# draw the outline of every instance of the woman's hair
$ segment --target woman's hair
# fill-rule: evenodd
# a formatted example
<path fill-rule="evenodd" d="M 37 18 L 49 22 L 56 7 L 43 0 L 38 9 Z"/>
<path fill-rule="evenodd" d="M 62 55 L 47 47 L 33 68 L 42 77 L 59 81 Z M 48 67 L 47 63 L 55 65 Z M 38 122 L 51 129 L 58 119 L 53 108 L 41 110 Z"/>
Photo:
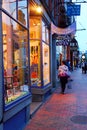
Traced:
<path fill-rule="evenodd" d="M 61 62 L 65 65 L 66 65 L 66 61 L 64 60 Z"/>

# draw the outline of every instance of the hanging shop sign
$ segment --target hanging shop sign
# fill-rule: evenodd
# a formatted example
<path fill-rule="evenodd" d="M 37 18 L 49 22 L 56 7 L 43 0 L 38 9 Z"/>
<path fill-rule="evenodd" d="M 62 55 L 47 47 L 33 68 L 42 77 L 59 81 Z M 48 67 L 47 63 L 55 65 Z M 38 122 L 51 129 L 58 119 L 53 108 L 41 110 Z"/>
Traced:
<path fill-rule="evenodd" d="M 56 42 L 56 46 L 62 46 L 60 45 L 66 46 L 70 43 L 69 42 L 71 39 L 69 35 L 58 35 Z"/>
<path fill-rule="evenodd" d="M 81 6 L 79 5 L 67 5 L 67 15 L 70 16 L 79 16 L 80 14 L 80 10 Z"/>
<path fill-rule="evenodd" d="M 60 40 L 56 42 L 56 46 L 67 46 L 68 44 L 68 42 L 66 41 Z"/>

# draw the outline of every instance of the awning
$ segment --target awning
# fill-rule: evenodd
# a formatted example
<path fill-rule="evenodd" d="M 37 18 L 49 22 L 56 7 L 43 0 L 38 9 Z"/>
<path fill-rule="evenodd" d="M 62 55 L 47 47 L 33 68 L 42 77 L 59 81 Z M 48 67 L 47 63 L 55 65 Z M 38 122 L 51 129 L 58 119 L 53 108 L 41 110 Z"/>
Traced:
<path fill-rule="evenodd" d="M 76 22 L 73 23 L 69 26 L 65 28 L 60 28 L 56 26 L 52 23 L 51 24 L 51 30 L 52 34 L 57 33 L 55 34 L 61 35 L 74 34 L 75 34 L 76 30 Z"/>

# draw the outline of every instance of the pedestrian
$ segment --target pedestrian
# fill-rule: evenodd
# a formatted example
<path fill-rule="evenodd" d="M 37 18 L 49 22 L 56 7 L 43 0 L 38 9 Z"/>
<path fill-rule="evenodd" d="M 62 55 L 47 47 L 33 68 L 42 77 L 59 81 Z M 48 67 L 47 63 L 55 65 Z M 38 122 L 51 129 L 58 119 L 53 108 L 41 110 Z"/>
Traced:
<path fill-rule="evenodd" d="M 84 72 L 86 75 L 86 67 L 87 69 L 86 65 L 87 66 L 85 61 L 83 62 L 82 63 L 82 74 Z"/>
<path fill-rule="evenodd" d="M 66 66 L 67 64 L 69 71 L 71 69 L 70 62 L 67 58 L 66 62 Z"/>
<path fill-rule="evenodd" d="M 63 95 L 66 87 L 66 85 L 68 81 L 69 75 L 68 76 L 68 71 L 69 71 L 67 66 L 66 65 L 66 61 L 63 60 L 60 66 L 59 65 L 58 74 L 59 79 L 60 77 L 61 88 L 61 92 Z"/>
<path fill-rule="evenodd" d="M 85 62 L 85 75 L 86 73 L 87 64 L 85 60 Z"/>

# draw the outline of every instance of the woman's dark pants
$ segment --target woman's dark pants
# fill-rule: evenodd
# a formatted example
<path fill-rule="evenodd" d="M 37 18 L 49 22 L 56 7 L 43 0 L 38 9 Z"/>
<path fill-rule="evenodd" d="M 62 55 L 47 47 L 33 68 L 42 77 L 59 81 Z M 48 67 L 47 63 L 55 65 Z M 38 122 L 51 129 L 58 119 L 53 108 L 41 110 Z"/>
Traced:
<path fill-rule="evenodd" d="M 60 77 L 61 89 L 62 93 L 64 93 L 66 86 L 66 84 L 68 80 L 69 79 L 65 76 L 66 77 Z"/>

